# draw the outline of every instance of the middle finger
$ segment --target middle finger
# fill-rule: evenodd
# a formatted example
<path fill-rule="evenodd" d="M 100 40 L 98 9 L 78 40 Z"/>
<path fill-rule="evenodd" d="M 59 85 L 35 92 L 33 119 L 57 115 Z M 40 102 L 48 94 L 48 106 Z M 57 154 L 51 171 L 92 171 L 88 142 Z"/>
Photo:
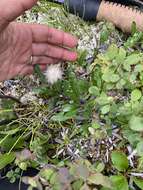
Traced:
<path fill-rule="evenodd" d="M 39 64 L 54 64 L 59 62 L 59 60 L 51 58 L 52 57 L 42 56 L 32 56 L 32 65 Z"/>
<path fill-rule="evenodd" d="M 61 47 L 56 46 L 44 43 L 33 43 L 32 46 L 32 52 L 33 56 L 47 56 L 52 58 L 57 59 L 68 61 L 75 61 L 77 58 L 77 53 L 63 48 Z"/>

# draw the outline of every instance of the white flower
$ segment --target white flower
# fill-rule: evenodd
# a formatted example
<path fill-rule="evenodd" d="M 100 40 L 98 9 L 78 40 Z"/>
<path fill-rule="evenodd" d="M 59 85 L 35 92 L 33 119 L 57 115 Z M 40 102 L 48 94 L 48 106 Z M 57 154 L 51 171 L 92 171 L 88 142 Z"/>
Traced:
<path fill-rule="evenodd" d="M 47 68 L 47 69 L 44 74 L 45 74 L 46 80 L 47 78 L 48 83 L 52 84 L 56 83 L 59 79 L 62 79 L 63 72 L 61 66 L 61 64 L 50 64 L 52 65 L 48 65 Z"/>

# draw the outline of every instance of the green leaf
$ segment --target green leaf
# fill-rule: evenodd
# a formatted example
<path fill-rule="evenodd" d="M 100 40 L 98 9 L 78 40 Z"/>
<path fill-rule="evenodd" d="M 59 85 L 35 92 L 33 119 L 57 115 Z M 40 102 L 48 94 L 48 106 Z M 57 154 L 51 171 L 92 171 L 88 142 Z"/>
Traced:
<path fill-rule="evenodd" d="M 111 70 L 106 70 L 104 74 L 102 75 L 102 79 L 106 82 L 112 82 L 113 83 L 117 82 L 120 78 L 118 74 L 114 74 Z"/>
<path fill-rule="evenodd" d="M 81 179 L 77 180 L 72 184 L 72 186 L 73 190 L 78 190 L 82 187 L 83 183 L 83 180 Z"/>
<path fill-rule="evenodd" d="M 37 185 L 36 180 L 34 178 L 30 177 L 28 177 L 28 181 L 30 185 L 34 188 L 35 187 L 36 189 Z"/>
<path fill-rule="evenodd" d="M 129 166 L 128 160 L 126 155 L 122 152 L 117 151 L 113 151 L 111 155 L 111 159 L 114 166 L 117 170 L 121 171 L 125 171 Z"/>
<path fill-rule="evenodd" d="M 20 128 L 19 127 L 17 128 L 6 131 L 0 131 L 0 134 L 11 135 L 12 135 L 18 132 L 19 130 L 20 132 Z"/>
<path fill-rule="evenodd" d="M 14 149 L 16 149 L 23 148 L 24 142 L 24 138 L 21 137 L 20 139 L 20 135 L 15 136 L 9 135 L 11 136 L 7 136 L 7 137 L 0 145 L 0 147 L 4 150 L 8 152 L 14 145 Z"/>
<path fill-rule="evenodd" d="M 58 113 L 51 118 L 52 121 L 62 122 L 72 118 L 76 116 L 77 110 L 73 110 L 71 111 L 66 113 L 62 112 Z"/>
<path fill-rule="evenodd" d="M 86 61 L 87 51 L 85 50 L 80 52 L 79 53 L 79 57 L 77 63 L 79 63 L 77 64 L 82 66 L 86 63 L 85 59 Z"/>
<path fill-rule="evenodd" d="M 130 55 L 129 55 L 124 62 L 124 69 L 128 71 L 130 71 L 131 68 L 130 67 L 131 65 L 135 65 L 141 61 L 141 59 L 140 54 L 134 53 Z"/>
<path fill-rule="evenodd" d="M 137 145 L 137 154 L 142 157 L 143 155 L 143 140 L 141 143 L 140 141 Z"/>
<path fill-rule="evenodd" d="M 100 92 L 99 94 L 99 90 L 98 87 L 94 86 L 92 86 L 89 88 L 89 92 L 91 95 L 98 96 L 99 96 Z"/>
<path fill-rule="evenodd" d="M 70 170 L 70 174 L 74 176 L 75 178 L 79 179 L 79 178 L 84 180 L 85 182 L 89 175 L 89 170 L 87 166 L 81 163 L 77 163 L 79 164 L 75 164 L 71 166 Z"/>
<path fill-rule="evenodd" d="M 12 153 L 6 154 L 8 153 L 4 154 L 1 154 L 0 157 L 0 170 L 9 164 L 13 162 L 15 158 L 15 154 L 11 152 Z"/>
<path fill-rule="evenodd" d="M 105 55 L 109 60 L 113 60 L 118 54 L 118 49 L 117 45 L 113 44 L 108 48 L 106 55 L 105 53 Z"/>
<path fill-rule="evenodd" d="M 135 116 L 133 115 L 130 120 L 129 122 L 129 126 L 132 130 L 137 131 L 143 131 L 143 117 L 137 116 Z"/>
<path fill-rule="evenodd" d="M 113 183 L 114 188 L 112 189 L 117 190 L 129 190 L 127 179 L 123 176 L 121 175 L 117 175 L 119 176 L 111 176 L 110 178 Z"/>
<path fill-rule="evenodd" d="M 105 25 L 102 27 L 104 27 L 102 31 L 101 30 L 100 39 L 101 44 L 102 43 L 108 40 L 110 32 L 109 31 Z"/>
<path fill-rule="evenodd" d="M 16 179 L 16 177 L 14 175 L 12 178 L 11 176 L 10 183 L 15 183 Z"/>
<path fill-rule="evenodd" d="M 137 75 L 134 71 L 131 75 L 130 73 L 129 80 L 131 83 L 135 83 L 137 76 Z"/>
<path fill-rule="evenodd" d="M 143 65 L 141 64 L 139 64 L 135 66 L 134 71 L 136 73 L 142 72 L 143 70 Z"/>
<path fill-rule="evenodd" d="M 28 163 L 26 162 L 20 162 L 22 163 L 18 164 L 19 168 L 24 171 L 26 171 L 28 166 Z"/>
<path fill-rule="evenodd" d="M 142 95 L 141 91 L 137 89 L 136 89 L 132 91 L 131 95 L 131 99 L 132 101 L 136 101 L 140 99 Z"/>
<path fill-rule="evenodd" d="M 48 181 L 49 181 L 54 173 L 54 170 L 49 168 L 45 169 L 44 169 L 40 171 L 40 176 Z"/>
<path fill-rule="evenodd" d="M 107 96 L 107 95 L 103 93 L 99 96 L 101 97 L 96 98 L 96 102 L 100 105 L 105 105 L 109 104 L 113 102 L 113 98 L 111 96 Z"/>
<path fill-rule="evenodd" d="M 111 188 L 112 186 L 110 179 L 106 176 L 105 176 L 100 173 L 95 173 L 97 174 L 94 174 L 88 177 L 88 179 L 87 179 L 89 184 L 101 185 L 108 188 Z"/>
<path fill-rule="evenodd" d="M 109 70 L 107 70 L 102 76 L 102 80 L 104 80 L 106 82 L 111 82 L 111 76 L 114 74 Z"/>
<path fill-rule="evenodd" d="M 55 172 L 51 175 L 50 180 L 50 184 L 54 185 L 55 184 L 59 183 L 58 178 L 58 174 Z"/>
<path fill-rule="evenodd" d="M 126 83 L 127 82 L 123 79 L 121 79 L 121 81 L 120 79 L 116 85 L 117 90 L 118 89 L 122 89 Z"/>
<path fill-rule="evenodd" d="M 131 27 L 131 35 L 134 35 L 137 31 L 136 21 L 135 23 L 133 20 Z"/>
<path fill-rule="evenodd" d="M 8 99 L 3 99 L 1 103 L 1 105 L 3 109 L 8 109 L 6 110 L 10 109 L 8 110 L 13 109 L 15 101 L 14 103 L 14 100 Z"/>
<path fill-rule="evenodd" d="M 117 82 L 120 78 L 118 74 L 112 74 L 110 77 L 110 81 L 114 83 L 115 82 Z"/>
<path fill-rule="evenodd" d="M 69 112 L 75 109 L 76 108 L 72 105 L 70 104 L 67 104 L 63 105 L 63 106 L 62 110 L 63 108 L 63 112 L 66 112 L 64 113 Z"/>
<path fill-rule="evenodd" d="M 105 164 L 103 163 L 99 163 L 96 167 L 96 171 L 99 172 L 100 172 L 104 171 L 105 167 Z"/>
<path fill-rule="evenodd" d="M 100 124 L 94 121 L 92 123 L 92 128 L 96 129 L 100 128 Z"/>
<path fill-rule="evenodd" d="M 122 63 L 126 57 L 126 50 L 125 49 L 121 47 L 120 49 L 119 47 L 119 52 L 116 58 L 116 62 L 118 63 Z"/>
<path fill-rule="evenodd" d="M 101 113 L 104 115 L 108 113 L 109 113 L 110 109 L 110 105 L 106 105 L 101 108 Z"/>
<path fill-rule="evenodd" d="M 0 120 L 5 120 L 3 119 L 8 120 L 16 119 L 16 116 L 13 110 L 14 109 L 0 109 Z"/>
<path fill-rule="evenodd" d="M 122 133 L 125 139 L 127 139 L 129 143 L 130 143 L 133 148 L 136 148 L 138 141 L 139 143 L 142 139 L 140 135 L 139 136 L 138 132 L 136 132 L 132 130 L 131 131 L 128 127 L 128 129 L 122 131 Z"/>
<path fill-rule="evenodd" d="M 12 177 L 14 172 L 12 171 L 14 170 L 11 170 L 7 172 L 6 176 L 7 178 L 11 178 Z"/>
<path fill-rule="evenodd" d="M 138 31 L 134 33 L 133 36 L 129 36 L 129 37 L 125 43 L 124 44 L 125 49 L 126 48 L 130 48 L 135 46 L 142 40 L 143 36 L 143 32 L 138 32 Z"/>
<path fill-rule="evenodd" d="M 133 179 L 136 185 L 142 190 L 143 190 L 143 179 L 134 177 Z"/>

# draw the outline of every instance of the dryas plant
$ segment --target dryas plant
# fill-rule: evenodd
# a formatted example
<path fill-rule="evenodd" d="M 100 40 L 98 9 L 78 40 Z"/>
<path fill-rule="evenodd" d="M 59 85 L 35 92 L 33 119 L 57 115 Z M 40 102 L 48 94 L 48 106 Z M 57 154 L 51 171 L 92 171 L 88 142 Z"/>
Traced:
<path fill-rule="evenodd" d="M 62 190 L 66 189 L 81 190 L 87 189 L 92 190 L 133 190 L 138 188 L 143 189 L 142 171 L 143 167 L 143 95 L 142 91 L 143 79 L 143 56 L 142 49 L 143 33 L 137 31 L 134 23 L 132 29 L 132 35 L 128 37 L 118 31 L 109 23 L 88 24 L 73 16 L 68 15 L 59 8 L 54 8 L 44 0 L 42 10 L 44 17 L 44 22 L 57 27 L 65 29 L 65 25 L 67 26 L 66 30 L 70 31 L 80 37 L 79 54 L 78 62 L 65 64 L 63 69 L 64 71 L 63 79 L 52 85 L 48 84 L 37 65 L 35 71 L 38 76 L 38 83 L 28 78 L 23 79 L 21 87 L 18 83 L 17 88 L 21 97 L 21 89 L 25 90 L 25 94 L 32 93 L 33 98 L 28 98 L 26 104 L 21 104 L 12 100 L 2 100 L 0 114 L 0 145 L 1 149 L 0 160 L 0 170 L 5 173 L 6 177 L 12 182 L 21 176 L 22 171 L 26 171 L 29 166 L 38 169 L 36 177 L 23 177 L 22 180 L 29 185 L 29 189 L 35 188 L 42 189 Z M 97 41 L 96 48 L 90 51 L 86 42 L 89 37 L 92 42 L 92 33 L 93 25 L 96 30 Z M 29 79 L 31 83 L 30 89 L 24 88 L 24 83 L 28 85 Z M 39 11 L 38 6 L 33 11 Z M 54 16 L 57 12 L 58 16 Z"/>

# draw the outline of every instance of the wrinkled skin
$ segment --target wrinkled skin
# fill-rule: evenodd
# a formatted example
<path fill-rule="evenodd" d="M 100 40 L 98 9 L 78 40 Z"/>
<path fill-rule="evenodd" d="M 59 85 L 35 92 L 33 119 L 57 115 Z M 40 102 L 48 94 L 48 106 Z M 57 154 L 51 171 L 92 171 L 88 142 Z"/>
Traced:
<path fill-rule="evenodd" d="M 36 4 L 37 0 L 0 0 L 0 81 L 6 80 L 14 77 L 18 75 L 25 75 L 33 73 L 33 64 L 39 64 L 42 70 L 46 69 L 46 64 L 54 64 L 62 60 L 75 61 L 77 57 L 76 53 L 69 50 L 70 48 L 74 48 L 77 44 L 77 39 L 71 35 L 62 31 L 57 30 L 44 25 L 20 23 L 14 22 L 15 19 L 29 9 L 35 4 Z M 31 56 L 33 57 L 32 65 L 30 62 Z"/>

